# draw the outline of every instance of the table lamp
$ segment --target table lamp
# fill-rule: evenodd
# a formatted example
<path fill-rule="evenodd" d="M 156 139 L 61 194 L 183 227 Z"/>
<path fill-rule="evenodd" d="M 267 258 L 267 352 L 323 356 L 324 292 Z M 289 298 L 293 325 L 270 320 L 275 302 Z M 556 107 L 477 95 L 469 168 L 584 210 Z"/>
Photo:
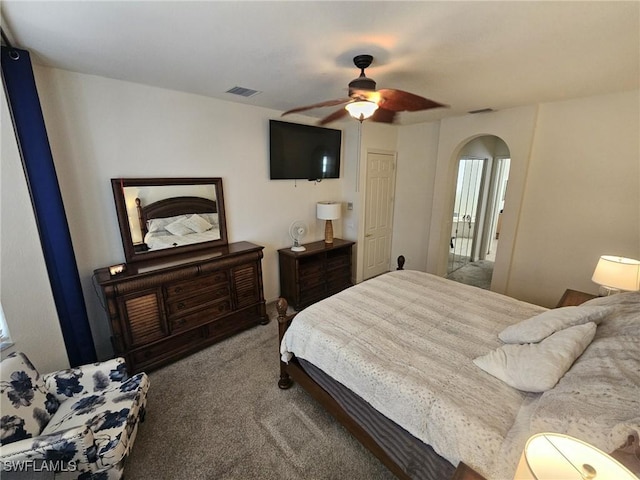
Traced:
<path fill-rule="evenodd" d="M 317 202 L 317 218 L 325 221 L 325 236 L 324 240 L 326 244 L 333 244 L 333 233 L 332 220 L 336 220 L 340 218 L 341 214 L 341 203 L 328 201 Z"/>
<path fill-rule="evenodd" d="M 600 285 L 600 296 L 606 296 L 623 291 L 635 291 L 640 289 L 640 261 L 633 259 L 609 255 L 602 255 L 599 260 L 592 277 L 592 281 Z"/>
<path fill-rule="evenodd" d="M 578 439 L 566 435 L 555 433 L 542 433 L 533 436 L 528 440 L 523 452 L 515 475 L 513 480 L 638 480 L 635 475 L 615 459 L 591 445 Z"/>

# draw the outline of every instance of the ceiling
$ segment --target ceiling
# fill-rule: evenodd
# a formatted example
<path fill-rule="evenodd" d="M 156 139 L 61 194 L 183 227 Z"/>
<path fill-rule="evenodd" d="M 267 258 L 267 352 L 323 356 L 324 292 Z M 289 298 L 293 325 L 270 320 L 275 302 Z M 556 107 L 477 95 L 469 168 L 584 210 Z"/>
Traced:
<path fill-rule="evenodd" d="M 2 27 L 13 45 L 29 50 L 35 63 L 85 73 L 172 89 L 282 111 L 299 106 L 347 96 L 347 83 L 360 74 L 351 61 L 356 54 L 373 54 L 374 62 L 366 74 L 377 81 L 378 87 L 406 90 L 450 106 L 450 108 L 400 114 L 399 124 L 408 124 L 435 120 L 485 108 L 500 109 L 640 88 L 640 1 L 603 1 L 473 2 L 321 1 L 229 1 L 105 1 L 1 1 Z M 248 99 L 225 92 L 236 85 L 262 92 Z M 320 117 L 333 111 L 325 108 L 309 112 Z"/>

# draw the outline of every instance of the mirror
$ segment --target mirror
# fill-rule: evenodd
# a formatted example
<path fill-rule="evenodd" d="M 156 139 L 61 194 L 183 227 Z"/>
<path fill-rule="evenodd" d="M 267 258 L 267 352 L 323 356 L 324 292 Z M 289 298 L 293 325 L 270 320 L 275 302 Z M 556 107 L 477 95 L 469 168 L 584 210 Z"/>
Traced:
<path fill-rule="evenodd" d="M 222 178 L 116 178 L 111 180 L 126 261 L 135 262 L 167 257 L 172 255 L 198 251 L 227 244 L 227 237 L 222 182 Z"/>

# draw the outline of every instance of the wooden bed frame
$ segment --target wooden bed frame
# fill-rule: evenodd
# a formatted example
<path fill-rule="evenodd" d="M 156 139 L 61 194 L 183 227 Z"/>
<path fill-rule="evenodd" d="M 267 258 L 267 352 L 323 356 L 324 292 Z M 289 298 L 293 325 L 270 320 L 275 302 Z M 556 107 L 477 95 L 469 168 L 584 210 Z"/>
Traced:
<path fill-rule="evenodd" d="M 174 197 L 165 199 L 143 206 L 139 198 L 135 199 L 139 222 L 142 234 L 142 239 L 147 233 L 147 221 L 151 219 L 170 217 L 184 214 L 217 213 L 217 206 L 216 201 L 200 197 L 186 196 Z"/>
<path fill-rule="evenodd" d="M 278 383 L 279 389 L 288 389 L 296 382 L 302 387 L 351 433 L 359 442 L 373 453 L 390 471 L 400 479 L 411 480 L 411 478 L 400 465 L 395 462 L 372 436 L 355 420 L 345 410 L 331 395 L 307 374 L 295 357 L 287 364 L 280 359 L 280 377 Z M 279 334 L 279 346 L 282 342 L 284 335 L 297 313 L 287 315 L 288 305 L 286 299 L 280 297 L 276 305 Z M 453 475 L 452 480 L 484 480 L 484 478 L 461 461 Z M 398 270 L 402 270 L 406 259 L 402 255 L 398 259 Z"/>

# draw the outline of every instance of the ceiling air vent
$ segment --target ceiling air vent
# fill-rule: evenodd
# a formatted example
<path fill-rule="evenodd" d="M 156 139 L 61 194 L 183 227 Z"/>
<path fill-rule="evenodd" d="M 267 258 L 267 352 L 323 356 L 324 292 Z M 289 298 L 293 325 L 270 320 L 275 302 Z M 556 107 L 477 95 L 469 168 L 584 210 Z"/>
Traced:
<path fill-rule="evenodd" d="M 482 108 L 484 109 L 480 109 L 467 112 L 470 114 L 487 113 L 492 112 L 495 110 L 491 108 Z"/>
<path fill-rule="evenodd" d="M 259 92 L 259 91 L 247 88 L 236 86 L 235 86 L 226 91 L 226 93 L 237 95 L 244 97 L 251 97 L 262 92 Z"/>

